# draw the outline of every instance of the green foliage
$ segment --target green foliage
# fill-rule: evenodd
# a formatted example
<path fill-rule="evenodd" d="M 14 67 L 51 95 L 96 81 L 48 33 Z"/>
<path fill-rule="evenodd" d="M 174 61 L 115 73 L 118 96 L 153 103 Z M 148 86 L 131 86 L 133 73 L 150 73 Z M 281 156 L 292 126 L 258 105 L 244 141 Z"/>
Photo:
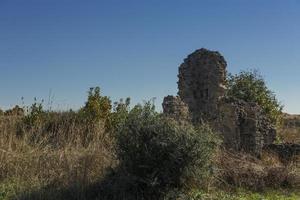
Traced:
<path fill-rule="evenodd" d="M 45 111 L 43 109 L 43 101 L 39 102 L 38 103 L 36 98 L 35 97 L 34 102 L 27 111 L 27 115 L 24 117 L 23 121 L 27 127 L 33 127 L 39 125 L 42 121 L 45 115 Z"/>
<path fill-rule="evenodd" d="M 254 102 L 258 104 L 263 110 L 266 115 L 273 124 L 277 126 L 280 125 L 282 118 L 282 110 L 283 106 L 280 103 L 276 98 L 275 93 L 269 90 L 263 77 L 255 70 L 250 71 L 243 71 L 236 75 L 229 75 L 227 81 L 227 85 L 228 89 L 227 92 L 227 96 L 230 97 L 239 99 L 243 100 L 247 102 Z"/>
<path fill-rule="evenodd" d="M 133 184 L 137 191 L 141 191 L 151 196 L 154 194 L 160 195 L 173 188 L 181 188 L 188 185 L 189 183 L 200 184 L 205 176 L 209 174 L 209 170 L 210 160 L 216 146 L 216 141 L 210 129 L 205 126 L 196 128 L 189 124 L 182 125 L 175 121 L 164 117 L 156 112 L 154 106 L 148 102 L 144 106 L 138 105 L 133 108 L 129 113 L 124 123 L 116 129 L 117 150 L 117 154 L 120 160 L 120 168 L 128 175 L 134 178 Z"/>
<path fill-rule="evenodd" d="M 8 179 L 0 180 L 0 200 L 4 200 L 17 199 L 18 194 L 19 194 L 26 191 L 23 190 L 29 190 L 30 188 L 31 187 L 27 184 L 23 183 L 23 181 L 16 179 L 10 178 L 12 179 Z"/>
<path fill-rule="evenodd" d="M 88 93 L 88 97 L 87 101 L 81 111 L 83 115 L 84 118 L 89 122 L 94 123 L 98 122 L 102 120 L 106 123 L 110 123 L 108 122 L 111 110 L 111 103 L 110 99 L 106 96 L 101 96 L 100 89 L 100 87 L 96 87 L 94 88 L 90 88 L 89 92 Z"/>
<path fill-rule="evenodd" d="M 113 112 L 111 115 L 111 121 L 112 127 L 116 129 L 118 127 L 124 124 L 126 119 L 127 119 L 130 109 L 130 97 L 126 98 L 125 103 L 121 98 L 119 102 L 116 102 L 114 103 Z"/>
<path fill-rule="evenodd" d="M 14 194 L 15 190 L 15 185 L 9 184 L 11 183 L 1 182 L 0 187 L 0 200 L 7 200 L 12 198 L 12 196 L 16 195 Z"/>

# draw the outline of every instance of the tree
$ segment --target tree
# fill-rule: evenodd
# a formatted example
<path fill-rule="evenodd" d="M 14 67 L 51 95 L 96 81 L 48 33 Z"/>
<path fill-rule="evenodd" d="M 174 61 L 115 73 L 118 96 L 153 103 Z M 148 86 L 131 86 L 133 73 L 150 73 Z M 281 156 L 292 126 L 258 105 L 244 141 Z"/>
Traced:
<path fill-rule="evenodd" d="M 256 70 L 251 70 L 249 71 L 241 71 L 239 74 L 233 75 L 230 74 L 227 79 L 227 96 L 230 97 L 243 100 L 247 102 L 254 102 L 258 104 L 262 109 L 265 115 L 266 115 L 273 125 L 278 127 L 281 123 L 282 119 L 282 111 L 283 107 L 276 97 L 273 91 L 269 90 L 264 79 L 260 73 Z"/>
<path fill-rule="evenodd" d="M 84 114 L 84 116 L 88 121 L 93 123 L 96 122 L 103 120 L 106 123 L 109 118 L 109 116 L 111 112 L 111 103 L 110 99 L 106 96 L 101 96 L 100 91 L 100 87 L 96 87 L 94 88 L 90 88 L 89 92 L 88 93 L 88 98 L 86 103 L 82 110 Z"/>

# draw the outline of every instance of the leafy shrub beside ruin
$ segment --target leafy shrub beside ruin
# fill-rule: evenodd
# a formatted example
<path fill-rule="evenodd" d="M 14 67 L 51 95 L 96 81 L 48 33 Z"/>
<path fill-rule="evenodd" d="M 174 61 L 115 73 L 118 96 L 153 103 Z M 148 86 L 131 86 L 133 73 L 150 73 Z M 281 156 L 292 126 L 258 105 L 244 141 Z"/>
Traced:
<path fill-rule="evenodd" d="M 269 90 L 263 77 L 255 70 L 250 71 L 242 71 L 238 74 L 234 75 L 230 74 L 227 79 L 227 96 L 243 100 L 247 102 L 254 102 L 258 104 L 263 110 L 266 115 L 273 124 L 278 126 L 281 122 L 282 118 L 282 111 L 283 107 L 277 99 L 273 91 Z"/>
<path fill-rule="evenodd" d="M 147 103 L 143 106 L 137 105 L 129 112 L 124 124 L 118 127 L 115 134 L 117 145 L 117 154 L 120 161 L 119 171 L 123 176 L 115 181 L 116 187 L 112 199 L 119 199 L 115 196 L 124 193 L 120 186 L 121 182 L 127 179 L 126 186 L 128 191 L 136 191 L 137 196 L 157 199 L 167 192 L 174 189 L 180 189 L 190 184 L 197 185 L 203 183 L 204 178 L 209 174 L 210 160 L 216 146 L 217 142 L 208 126 L 196 128 L 189 124 L 181 125 L 177 122 L 157 113 L 151 103 Z"/>

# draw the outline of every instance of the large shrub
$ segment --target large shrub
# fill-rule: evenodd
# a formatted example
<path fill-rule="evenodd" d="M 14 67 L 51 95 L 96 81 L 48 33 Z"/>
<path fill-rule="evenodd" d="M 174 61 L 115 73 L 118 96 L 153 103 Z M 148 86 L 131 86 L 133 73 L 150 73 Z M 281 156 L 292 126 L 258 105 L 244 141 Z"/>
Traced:
<path fill-rule="evenodd" d="M 281 123 L 282 117 L 282 110 L 283 106 L 280 103 L 276 98 L 275 93 L 269 90 L 263 77 L 255 70 L 251 71 L 243 71 L 236 75 L 229 75 L 227 81 L 227 96 L 243 100 L 247 102 L 252 102 L 256 103 L 261 107 L 268 118 L 273 124 L 277 126 Z"/>
<path fill-rule="evenodd" d="M 196 128 L 189 124 L 181 125 L 177 122 L 166 118 L 156 112 L 152 104 L 147 103 L 143 106 L 135 106 L 129 113 L 123 125 L 119 126 L 116 131 L 117 147 L 117 154 L 120 160 L 120 170 L 128 177 L 122 180 L 127 180 L 125 185 L 129 191 L 137 191 L 140 197 L 154 198 L 158 199 L 166 192 L 173 189 L 180 189 L 186 186 L 190 183 L 195 184 L 200 184 L 209 171 L 210 159 L 215 148 L 216 142 L 211 131 L 208 127 L 204 127 Z M 118 196 L 118 191 L 114 193 Z"/>

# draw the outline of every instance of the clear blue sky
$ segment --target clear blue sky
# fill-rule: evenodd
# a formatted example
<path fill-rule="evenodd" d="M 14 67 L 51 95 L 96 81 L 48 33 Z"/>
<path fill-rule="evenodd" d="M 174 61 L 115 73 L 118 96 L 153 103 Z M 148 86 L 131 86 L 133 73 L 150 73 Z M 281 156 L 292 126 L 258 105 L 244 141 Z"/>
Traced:
<path fill-rule="evenodd" d="M 177 79 L 178 67 L 187 54 L 201 47 L 220 51 L 225 57 L 228 63 L 228 71 L 235 73 L 243 69 L 258 68 L 267 80 L 268 85 L 285 105 L 285 111 L 292 113 L 300 113 L 300 1 L 294 0 L 189 0 L 105 0 L 0 0 L 0 107 L 7 108 L 15 104 L 20 104 L 23 95 L 26 104 L 31 103 L 34 97 L 47 100 L 50 92 L 54 95 L 54 105 L 57 109 L 70 108 L 77 108 L 83 105 L 88 87 L 100 85 L 104 95 L 108 95 L 114 100 L 124 97 L 130 96 L 134 104 L 156 96 L 159 107 L 163 97 L 169 94 L 177 94 Z"/>

